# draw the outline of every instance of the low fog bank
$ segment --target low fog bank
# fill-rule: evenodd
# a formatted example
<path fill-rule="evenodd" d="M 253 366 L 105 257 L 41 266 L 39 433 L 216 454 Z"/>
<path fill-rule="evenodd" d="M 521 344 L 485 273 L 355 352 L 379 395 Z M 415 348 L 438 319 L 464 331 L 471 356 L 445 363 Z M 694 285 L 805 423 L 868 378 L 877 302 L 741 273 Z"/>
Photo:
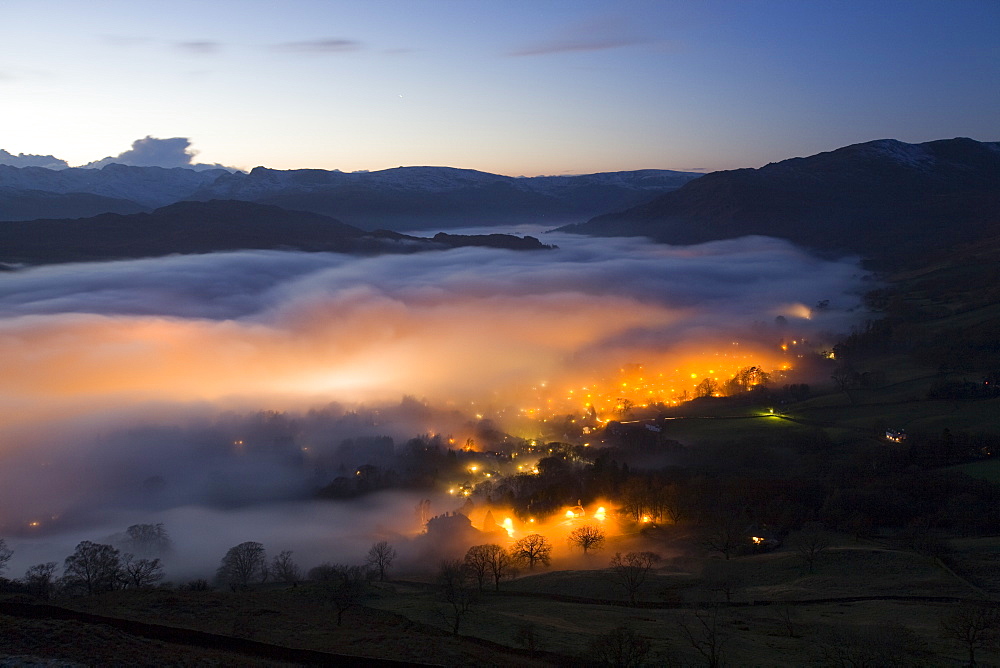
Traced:
<path fill-rule="evenodd" d="M 62 562 L 82 540 L 120 545 L 121 534 L 131 525 L 162 523 L 170 538 L 171 548 L 162 554 L 166 579 L 179 583 L 198 578 L 212 579 L 221 559 L 229 548 L 246 541 L 260 542 L 272 557 L 284 550 L 292 550 L 295 561 L 306 570 L 325 562 L 361 564 L 373 541 L 388 540 L 399 548 L 400 556 L 397 567 L 418 566 L 419 545 L 412 544 L 422 528 L 416 509 L 418 502 L 428 495 L 383 492 L 355 501 L 326 502 L 306 501 L 272 503 L 260 506 L 225 509 L 188 505 L 157 512 L 120 508 L 106 511 L 92 518 L 92 525 L 33 536 L 25 535 L 6 539 L 13 553 L 6 576 L 19 578 L 29 566 L 48 561 Z M 431 501 L 443 512 L 455 502 L 448 496 Z"/>
<path fill-rule="evenodd" d="M 391 436 L 397 448 L 418 434 L 451 434 L 461 440 L 483 414 L 509 429 L 527 406 L 548 401 L 539 388 L 591 387 L 633 363 L 673 375 L 668 384 L 744 364 L 795 365 L 795 357 L 777 345 L 792 337 L 820 347 L 858 321 L 863 278 L 856 262 L 819 260 L 781 240 L 755 237 L 684 247 L 650 244 L 641 239 L 598 239 L 548 234 L 544 240 L 560 249 L 538 254 L 470 247 L 408 256 L 354 257 L 323 253 L 243 252 L 36 268 L 0 274 L 0 525 L 16 553 L 8 575 L 19 576 L 29 564 L 52 560 L 61 562 L 79 540 L 100 541 L 132 524 L 163 522 L 173 537 L 180 564 L 166 563 L 170 577 L 209 576 L 227 548 L 246 539 L 262 542 L 270 553 L 294 549 L 305 567 L 327 560 L 359 561 L 373 539 L 420 530 L 412 508 L 428 494 L 380 494 L 357 501 L 312 501 L 317 491 L 361 462 L 340 451 L 345 440 Z M 447 496 L 432 512 L 455 509 Z M 553 410 L 568 398 L 560 388 Z"/>
<path fill-rule="evenodd" d="M 540 381 L 578 382 L 612 367 L 695 347 L 707 352 L 733 340 L 774 347 L 774 332 L 752 333 L 753 324 L 767 326 L 780 316 L 796 336 L 845 331 L 855 319 L 861 273 L 854 262 L 823 262 L 775 238 L 747 238 L 681 248 L 650 244 L 641 239 L 594 239 L 549 235 L 560 250 L 535 254 L 468 248 L 408 256 L 357 258 L 333 254 L 245 252 L 37 268 L 4 275 L 0 285 L 1 418 L 6 422 L 46 420 L 55 411 L 89 412 L 102 405 L 118 407 L 141 401 L 242 401 L 245 408 L 337 401 L 393 401 L 405 393 L 437 401 L 518 400 L 525 386 Z M 821 313 L 810 309 L 823 300 L 829 307 Z"/>

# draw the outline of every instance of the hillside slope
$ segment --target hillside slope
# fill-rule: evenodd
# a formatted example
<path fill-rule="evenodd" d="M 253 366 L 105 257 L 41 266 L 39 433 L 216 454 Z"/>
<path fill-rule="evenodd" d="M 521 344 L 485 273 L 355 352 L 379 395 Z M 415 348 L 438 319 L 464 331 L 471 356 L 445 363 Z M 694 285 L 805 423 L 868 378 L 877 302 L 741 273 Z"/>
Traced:
<path fill-rule="evenodd" d="M 777 236 L 830 254 L 858 254 L 888 266 L 905 264 L 911 257 L 942 247 L 950 247 L 1000 233 L 1000 144 L 961 138 L 916 144 L 885 140 L 862 143 L 805 158 L 794 158 L 762 167 L 711 173 L 640 206 L 559 229 L 564 231 L 602 236 L 644 235 L 661 242 L 687 244 L 750 235 Z"/>

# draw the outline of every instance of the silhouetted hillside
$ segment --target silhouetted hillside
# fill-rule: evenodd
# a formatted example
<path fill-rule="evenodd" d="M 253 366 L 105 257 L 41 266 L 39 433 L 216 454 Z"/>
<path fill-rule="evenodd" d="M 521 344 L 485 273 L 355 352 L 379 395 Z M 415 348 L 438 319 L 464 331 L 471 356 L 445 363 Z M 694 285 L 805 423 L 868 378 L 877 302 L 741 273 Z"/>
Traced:
<path fill-rule="evenodd" d="M 380 171 L 353 173 L 318 170 L 298 170 L 284 171 L 256 168 L 248 174 L 238 173 L 221 176 L 192 195 L 192 199 L 223 198 L 260 202 L 333 216 L 366 229 L 385 227 L 400 230 L 498 224 L 541 223 L 555 224 L 633 205 L 677 188 L 700 175 L 666 170 L 644 170 L 571 176 L 518 178 L 449 167 L 402 167 Z"/>
<path fill-rule="evenodd" d="M 28 220 L 40 218 L 69 218 L 88 217 L 106 213 L 130 214 L 145 211 L 144 207 L 130 200 L 80 192 L 60 193 L 0 187 L 0 210 L 4 220 Z"/>
<path fill-rule="evenodd" d="M 789 159 L 760 168 L 714 172 L 638 207 L 560 228 L 565 231 L 602 236 L 645 235 L 662 242 L 685 244 L 749 235 L 765 235 L 785 238 L 812 248 L 836 254 L 858 254 L 890 267 L 908 263 L 913 256 L 1000 233 L 1000 143 L 987 143 L 962 138 L 911 145 L 890 139 L 868 142 L 805 158 Z"/>
<path fill-rule="evenodd" d="M 0 222 L 0 262 L 12 264 L 38 264 L 93 261 L 252 249 L 294 249 L 298 250 L 361 253 L 408 253 L 471 245 L 522 250 L 550 248 L 533 238 L 496 235 L 465 237 L 458 235 L 439 235 L 432 240 L 385 231 L 369 233 L 329 217 L 307 212 L 285 210 L 274 206 L 236 201 L 213 200 L 208 202 L 181 202 L 146 213 L 128 215 L 103 214 L 89 218 Z"/>
<path fill-rule="evenodd" d="M 0 189 L 15 193 L 32 192 L 32 197 L 13 200 L 0 195 L 0 220 L 29 220 L 47 217 L 80 218 L 107 212 L 122 213 L 146 211 L 184 200 L 238 200 L 267 204 L 334 217 L 365 228 L 418 229 L 495 224 L 544 223 L 554 225 L 628 207 L 677 188 L 700 174 L 665 170 L 642 170 L 568 176 L 514 177 L 446 167 L 405 167 L 369 172 L 345 172 L 310 169 L 282 171 L 259 167 L 248 173 L 178 168 L 139 167 L 111 164 L 99 169 L 53 169 L 0 165 Z M 97 200 L 79 199 L 85 195 L 111 198 L 104 209 L 95 209 Z"/>

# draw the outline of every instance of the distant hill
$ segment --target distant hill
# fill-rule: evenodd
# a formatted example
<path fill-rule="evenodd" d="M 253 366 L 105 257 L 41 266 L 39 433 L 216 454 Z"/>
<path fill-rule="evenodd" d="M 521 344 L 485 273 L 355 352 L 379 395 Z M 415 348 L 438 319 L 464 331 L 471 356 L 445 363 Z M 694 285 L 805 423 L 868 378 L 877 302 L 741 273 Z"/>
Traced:
<path fill-rule="evenodd" d="M 93 216 L 103 213 L 131 214 L 146 211 L 145 207 L 131 200 L 80 192 L 58 193 L 27 189 L 20 189 L 0 186 L 0 209 L 4 220 L 28 220 L 40 218 L 76 218 Z"/>
<path fill-rule="evenodd" d="M 518 250 L 550 249 L 532 237 L 522 238 L 506 235 L 466 236 L 441 234 L 430 240 L 387 231 L 367 232 L 329 217 L 309 212 L 289 211 L 278 207 L 247 202 L 214 200 L 207 202 L 182 202 L 157 209 L 153 212 L 127 215 L 105 214 L 83 219 L 52 219 L 0 222 L 0 262 L 10 265 L 97 261 L 252 249 L 321 251 L 375 254 L 380 253 L 408 253 L 464 246 L 485 246 Z"/>
<path fill-rule="evenodd" d="M 931 251 L 1000 234 L 1000 144 L 962 138 L 915 144 L 883 140 L 854 145 L 809 157 L 786 160 L 760 168 L 714 172 L 636 207 L 560 228 L 564 231 L 601 236 L 647 236 L 665 243 L 689 244 L 748 235 L 779 236 L 811 248 L 834 254 L 859 254 L 883 266 L 901 266 Z"/>
<path fill-rule="evenodd" d="M 51 169 L 0 165 L 0 190 L 10 191 L 11 197 L 0 196 L 0 220 L 30 220 L 44 217 L 79 218 L 106 212 L 128 213 L 140 210 L 146 211 L 180 201 L 242 200 L 331 216 L 368 230 L 387 228 L 402 230 L 465 226 L 538 223 L 552 226 L 631 206 L 678 188 L 700 174 L 662 170 L 643 170 L 585 175 L 518 178 L 445 167 L 405 167 L 372 172 L 347 173 L 321 170 L 282 171 L 256 167 L 250 174 L 220 170 L 197 171 L 183 168 L 131 167 L 114 164 L 98 169 Z M 95 200 L 84 200 L 83 195 L 111 198 L 104 210 L 94 210 Z M 15 194 L 31 191 L 15 200 Z"/>
<path fill-rule="evenodd" d="M 398 230 L 409 230 L 422 228 L 537 223 L 554 225 L 645 202 L 659 194 L 672 191 L 700 175 L 666 170 L 645 170 L 573 176 L 516 178 L 469 170 L 444 167 L 402 167 L 380 171 L 353 173 L 317 170 L 279 171 L 257 167 L 248 174 L 239 173 L 221 176 L 192 195 L 191 199 L 223 198 L 260 202 L 333 216 L 366 229 L 385 227 Z"/>

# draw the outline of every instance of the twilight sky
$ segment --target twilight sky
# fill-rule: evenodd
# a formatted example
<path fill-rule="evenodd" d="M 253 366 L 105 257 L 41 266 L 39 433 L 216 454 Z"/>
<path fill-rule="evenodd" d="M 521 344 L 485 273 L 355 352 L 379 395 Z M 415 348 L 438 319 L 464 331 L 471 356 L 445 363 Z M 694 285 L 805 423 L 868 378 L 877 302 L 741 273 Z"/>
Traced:
<path fill-rule="evenodd" d="M 200 161 L 249 168 L 381 169 L 403 165 L 445 165 L 513 175 L 576 173 L 647 168 L 711 170 L 753 166 L 881 137 L 916 142 L 961 136 L 997 141 L 1000 100 L 1000 1 L 982 0 L 680 2 L 661 0 L 452 0 L 267 0 L 2 0 L 3 48 L 0 52 L 0 148 L 15 154 L 52 154 L 76 166 L 125 151 L 139 137 L 189 137 Z"/>

